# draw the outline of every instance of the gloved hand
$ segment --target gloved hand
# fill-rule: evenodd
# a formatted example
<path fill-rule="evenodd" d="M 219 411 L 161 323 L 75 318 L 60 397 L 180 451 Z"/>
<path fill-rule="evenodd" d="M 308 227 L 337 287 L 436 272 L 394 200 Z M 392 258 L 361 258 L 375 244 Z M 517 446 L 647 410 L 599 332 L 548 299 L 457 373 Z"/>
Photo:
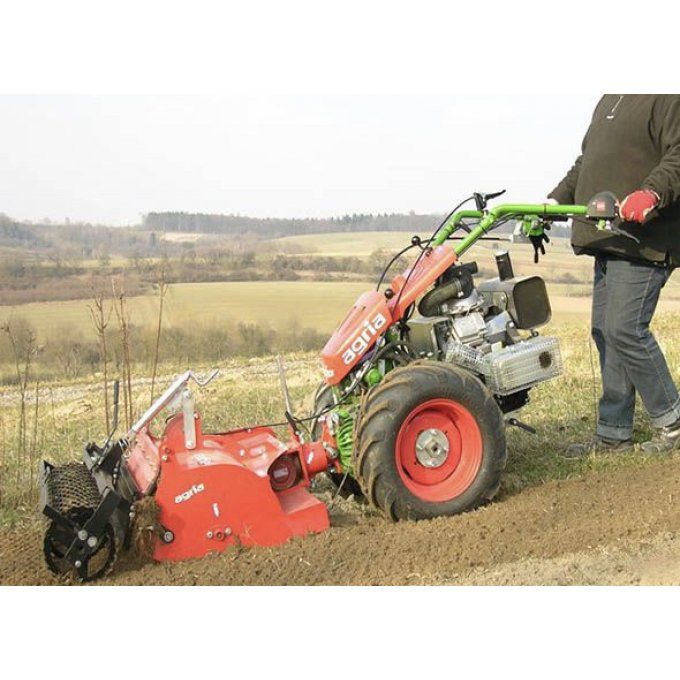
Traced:
<path fill-rule="evenodd" d="M 659 196 L 653 191 L 649 189 L 634 191 L 624 199 L 620 206 L 620 216 L 624 221 L 631 222 L 643 223 L 651 211 L 659 204 L 660 200 Z"/>

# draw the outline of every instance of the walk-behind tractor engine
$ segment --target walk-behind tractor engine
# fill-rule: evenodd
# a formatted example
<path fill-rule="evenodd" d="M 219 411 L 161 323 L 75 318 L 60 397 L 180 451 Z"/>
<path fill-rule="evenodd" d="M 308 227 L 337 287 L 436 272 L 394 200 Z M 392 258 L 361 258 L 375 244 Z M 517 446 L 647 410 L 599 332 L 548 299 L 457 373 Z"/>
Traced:
<path fill-rule="evenodd" d="M 540 276 L 516 277 L 508 253 L 496 254 L 498 277 L 476 284 L 477 264 L 460 258 L 491 231 L 512 220 L 534 246 L 536 262 L 551 223 L 579 216 L 592 221 L 592 227 L 626 235 L 617 224 L 617 200 L 610 194 L 597 195 L 588 206 L 503 205 L 487 210 L 487 201 L 499 195 L 474 195 L 476 210 L 453 210 L 427 241 L 417 237 L 389 263 L 375 290 L 361 294 L 322 352 L 324 380 L 315 397 L 314 414 L 302 419 L 294 417 L 281 372 L 289 440 L 282 442 L 271 427 L 255 427 L 217 434 L 204 433 L 188 384 L 194 379 L 200 386 L 215 378 L 215 371 L 203 382 L 190 371 L 178 377 L 120 440 L 110 436 L 104 445 L 87 444 L 82 462 L 57 467 L 43 462 L 41 508 L 50 521 L 44 541 L 46 563 L 56 573 L 74 572 L 81 581 L 96 578 L 109 570 L 119 549 L 129 546 L 135 514 L 150 498 L 154 508 L 152 551 L 155 560 L 179 560 L 221 551 L 232 544 L 271 546 L 330 526 L 326 506 L 309 492 L 312 477 L 324 471 L 341 489 L 363 497 L 394 520 L 427 518 L 464 512 L 494 498 L 506 460 L 505 424 L 533 430 L 516 418 L 534 386 L 560 375 L 563 369 L 558 339 L 537 334 L 552 315 L 545 285 Z M 384 286 L 387 272 L 397 258 L 413 248 L 418 254 L 410 268 Z M 150 429 L 159 414 L 174 411 L 158 436 Z"/>

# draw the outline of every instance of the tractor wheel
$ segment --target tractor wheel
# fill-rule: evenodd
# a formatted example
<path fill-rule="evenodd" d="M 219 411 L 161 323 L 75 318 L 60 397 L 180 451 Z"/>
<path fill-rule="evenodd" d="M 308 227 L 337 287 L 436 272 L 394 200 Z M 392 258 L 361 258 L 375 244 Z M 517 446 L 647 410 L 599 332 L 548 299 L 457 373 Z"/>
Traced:
<path fill-rule="evenodd" d="M 368 393 L 364 400 L 358 425 L 354 467 L 365 497 L 393 520 L 416 520 L 456 514 L 471 510 L 492 499 L 498 489 L 507 458 L 504 421 L 498 405 L 482 382 L 470 373 L 446 364 L 431 362 L 418 362 L 388 373 L 383 382 Z"/>
<path fill-rule="evenodd" d="M 356 480 L 350 475 L 345 475 L 334 471 L 330 471 L 326 474 L 336 489 L 340 489 L 340 495 L 346 498 L 353 496 L 359 499 L 363 498 L 363 494 L 361 488 Z M 332 389 L 323 382 L 316 391 L 314 406 L 314 413 L 318 413 L 331 407 L 334 403 Z M 321 429 L 322 425 L 319 420 L 315 420 L 312 427 L 312 439 L 317 440 L 321 435 Z"/>

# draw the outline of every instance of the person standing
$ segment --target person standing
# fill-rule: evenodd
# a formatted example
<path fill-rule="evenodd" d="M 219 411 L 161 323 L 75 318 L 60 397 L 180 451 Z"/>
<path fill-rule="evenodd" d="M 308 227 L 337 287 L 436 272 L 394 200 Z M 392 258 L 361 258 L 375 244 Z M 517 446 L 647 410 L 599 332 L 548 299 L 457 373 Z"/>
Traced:
<path fill-rule="evenodd" d="M 598 349 L 602 378 L 602 394 L 599 404 L 596 434 L 592 440 L 570 444 L 564 453 L 568 457 L 578 457 L 591 453 L 624 451 L 633 448 L 633 422 L 636 398 L 638 393 L 655 427 L 655 435 L 640 447 L 647 453 L 669 453 L 680 446 L 680 397 L 665 358 L 650 328 L 661 291 L 680 262 L 680 94 L 606 94 L 599 101 L 582 145 L 582 153 L 549 197 L 562 204 L 585 204 L 597 193 L 608 191 L 623 199 L 620 204 L 621 228 L 635 238 L 630 238 L 597 229 L 583 220 L 575 219 L 572 230 L 572 246 L 576 254 L 594 256 L 594 281 L 592 315 L 592 336 Z"/>

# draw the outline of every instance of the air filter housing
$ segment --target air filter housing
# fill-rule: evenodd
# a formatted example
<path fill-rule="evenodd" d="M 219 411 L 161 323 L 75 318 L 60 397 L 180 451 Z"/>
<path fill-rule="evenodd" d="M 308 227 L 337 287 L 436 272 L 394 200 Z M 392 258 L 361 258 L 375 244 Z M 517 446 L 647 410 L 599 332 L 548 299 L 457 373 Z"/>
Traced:
<path fill-rule="evenodd" d="M 516 277 L 503 280 L 496 278 L 481 283 L 478 287 L 479 292 L 484 296 L 488 304 L 500 311 L 508 310 L 517 328 L 521 330 L 532 330 L 541 326 L 550 321 L 552 312 L 548 295 L 544 280 L 538 276 L 530 276 L 528 277 Z"/>

